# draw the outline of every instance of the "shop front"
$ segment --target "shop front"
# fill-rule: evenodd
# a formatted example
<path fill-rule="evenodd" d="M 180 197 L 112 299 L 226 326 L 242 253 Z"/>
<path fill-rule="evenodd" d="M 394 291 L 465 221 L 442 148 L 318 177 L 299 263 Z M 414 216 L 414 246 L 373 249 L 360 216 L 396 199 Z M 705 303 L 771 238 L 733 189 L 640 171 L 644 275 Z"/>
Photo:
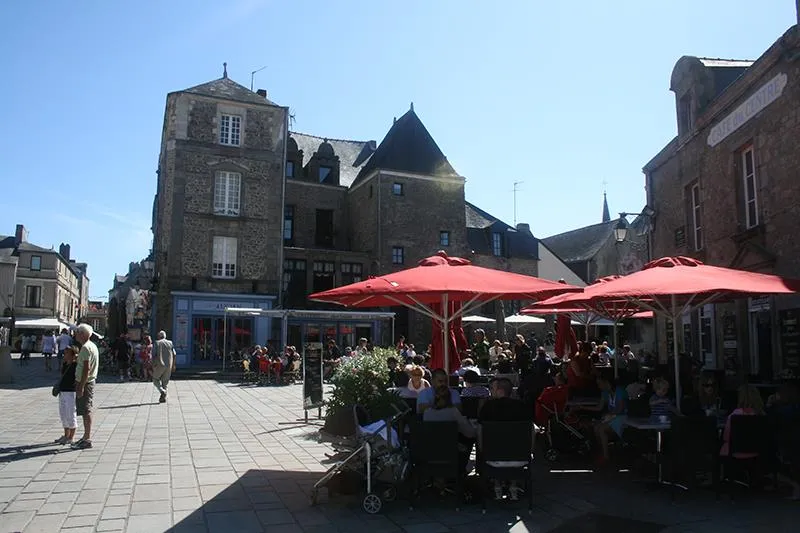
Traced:
<path fill-rule="evenodd" d="M 276 297 L 247 294 L 224 294 L 185 292 L 172 292 L 173 304 L 173 341 L 177 355 L 177 363 L 182 366 L 217 368 L 222 366 L 224 353 L 247 351 L 253 344 L 267 344 L 271 330 L 271 317 L 258 314 L 226 314 L 224 310 L 242 308 L 264 310 L 271 310 Z"/>

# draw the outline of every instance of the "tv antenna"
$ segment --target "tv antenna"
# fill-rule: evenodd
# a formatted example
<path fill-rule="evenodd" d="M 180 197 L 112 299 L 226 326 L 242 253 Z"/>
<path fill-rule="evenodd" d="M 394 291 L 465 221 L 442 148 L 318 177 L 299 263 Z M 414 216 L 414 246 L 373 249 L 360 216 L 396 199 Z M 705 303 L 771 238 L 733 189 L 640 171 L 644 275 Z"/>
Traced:
<path fill-rule="evenodd" d="M 517 222 L 517 193 L 520 189 L 518 186 L 524 183 L 524 181 L 515 181 L 513 184 L 513 192 L 514 214 L 514 225 L 516 228 Z"/>
<path fill-rule="evenodd" d="M 251 72 L 251 83 L 250 90 L 253 91 L 254 87 L 254 75 L 268 67 L 264 66 L 260 68 Z"/>

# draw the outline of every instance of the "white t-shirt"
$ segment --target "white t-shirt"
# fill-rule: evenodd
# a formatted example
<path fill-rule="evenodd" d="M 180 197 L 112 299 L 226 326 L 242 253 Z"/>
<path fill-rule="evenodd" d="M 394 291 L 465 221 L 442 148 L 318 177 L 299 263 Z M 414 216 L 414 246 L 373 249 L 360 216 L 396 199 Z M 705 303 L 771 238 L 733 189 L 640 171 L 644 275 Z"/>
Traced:
<path fill-rule="evenodd" d="M 58 347 L 59 351 L 63 351 L 72 344 L 72 337 L 65 333 L 59 336 L 57 340 L 58 340 Z"/>

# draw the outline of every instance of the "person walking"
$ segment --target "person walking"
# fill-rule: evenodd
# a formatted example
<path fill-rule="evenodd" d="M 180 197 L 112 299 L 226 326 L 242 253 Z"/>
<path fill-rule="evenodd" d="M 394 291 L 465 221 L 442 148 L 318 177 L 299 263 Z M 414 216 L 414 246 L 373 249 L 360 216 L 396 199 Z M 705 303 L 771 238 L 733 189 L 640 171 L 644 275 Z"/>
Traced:
<path fill-rule="evenodd" d="M 76 413 L 83 418 L 84 434 L 80 440 L 72 444 L 71 449 L 85 449 L 92 448 L 91 436 L 93 399 L 95 382 L 98 372 L 99 353 L 97 347 L 91 340 L 93 329 L 87 324 L 83 323 L 76 328 L 76 340 L 81 344 L 76 367 Z"/>
<path fill-rule="evenodd" d="M 77 425 L 76 404 L 76 350 L 68 346 L 63 355 L 63 363 L 61 371 L 61 380 L 59 386 L 59 413 L 64 431 L 64 435 L 54 441 L 58 445 L 72 444 Z"/>
<path fill-rule="evenodd" d="M 35 338 L 33 335 L 23 334 L 21 338 L 21 348 L 20 365 L 28 365 L 29 363 L 31 352 L 33 351 L 35 342 Z"/>
<path fill-rule="evenodd" d="M 167 396 L 167 388 L 171 374 L 175 369 L 175 351 L 172 342 L 166 338 L 166 334 L 163 330 L 158 332 L 156 341 L 154 345 L 152 361 L 152 367 L 153 383 L 160 393 L 159 403 L 165 403 Z"/>
<path fill-rule="evenodd" d="M 49 372 L 52 368 L 51 363 L 51 359 L 53 355 L 56 351 L 57 343 L 55 335 L 52 331 L 47 331 L 42 337 L 42 352 L 44 357 L 45 363 L 45 369 Z"/>
<path fill-rule="evenodd" d="M 113 344 L 112 349 L 115 353 L 117 361 L 119 374 L 119 381 L 122 382 L 126 379 L 130 380 L 130 358 L 131 348 L 128 342 L 126 334 L 121 334 Z"/>
<path fill-rule="evenodd" d="M 63 357 L 65 350 L 72 345 L 73 339 L 66 328 L 63 328 L 60 334 L 57 339 L 58 349 L 58 358 L 60 363 Z"/>

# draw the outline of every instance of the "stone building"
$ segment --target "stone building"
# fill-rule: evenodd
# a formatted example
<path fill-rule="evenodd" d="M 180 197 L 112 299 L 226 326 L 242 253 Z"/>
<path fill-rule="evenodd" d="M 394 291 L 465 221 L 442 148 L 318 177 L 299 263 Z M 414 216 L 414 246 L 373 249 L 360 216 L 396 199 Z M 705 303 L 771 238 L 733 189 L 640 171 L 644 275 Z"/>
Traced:
<path fill-rule="evenodd" d="M 87 268 L 85 263 L 76 263 L 69 260 L 69 245 L 62 244 L 59 251 L 38 246 L 27 241 L 27 231 L 23 225 L 17 225 L 14 236 L 0 236 L 0 249 L 8 251 L 6 255 L 15 257 L 17 262 L 14 285 L 13 298 L 4 297 L 11 301 L 16 320 L 44 318 L 53 318 L 71 324 L 77 323 L 85 310 L 87 305 L 89 280 L 86 274 Z"/>
<path fill-rule="evenodd" d="M 800 163 L 800 36 L 796 25 L 779 38 L 761 57 L 754 61 L 726 60 L 686 56 L 679 59 L 672 71 L 670 89 L 675 96 L 678 133 L 644 168 L 649 203 L 657 211 L 652 240 L 653 257 L 679 254 L 692 256 L 710 264 L 800 278 L 800 242 L 796 237 L 800 208 L 800 188 L 796 176 Z M 800 316 L 800 297 L 767 297 L 705 307 L 682 320 L 681 348 L 704 361 L 706 368 L 724 370 L 731 379 L 765 379 L 800 374 L 800 333 L 796 327 Z M 666 353 L 667 339 L 672 324 L 660 328 L 661 353 Z"/>
<path fill-rule="evenodd" d="M 525 224 L 511 227 L 465 201 L 465 179 L 452 166 L 412 107 L 394 121 L 382 141 L 327 138 L 287 130 L 287 109 L 269 102 L 264 91 L 253 93 L 225 76 L 218 80 L 168 95 L 154 211 L 156 300 L 154 328 L 169 330 L 181 359 L 198 363 L 219 358 L 227 341 L 233 349 L 268 342 L 277 345 L 283 333 L 278 323 L 264 316 L 237 316 L 227 324 L 232 338 L 225 340 L 225 307 L 305 310 L 292 316 L 285 332 L 288 342 L 297 346 L 334 337 L 341 346 L 354 345 L 361 336 L 377 344 L 392 344 L 392 328 L 386 323 L 363 315 L 324 315 L 340 308 L 307 300 L 309 294 L 416 265 L 418 261 L 444 249 L 449 255 L 467 257 L 480 265 L 537 275 L 539 243 Z M 423 344 L 429 342 L 431 320 L 402 308 L 390 309 L 397 314 L 393 330 Z M 557 271 L 557 258 L 549 256 L 548 270 Z M 231 147 L 233 124 L 238 135 Z"/>

